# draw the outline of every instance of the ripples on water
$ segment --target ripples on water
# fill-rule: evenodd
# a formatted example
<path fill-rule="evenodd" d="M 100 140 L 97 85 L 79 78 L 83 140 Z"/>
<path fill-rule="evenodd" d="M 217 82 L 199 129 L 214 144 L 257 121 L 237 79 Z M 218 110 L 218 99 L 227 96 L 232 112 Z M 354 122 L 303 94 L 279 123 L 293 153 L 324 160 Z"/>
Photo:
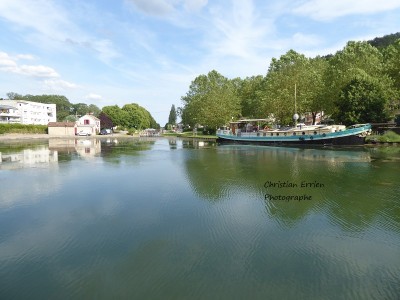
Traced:
<path fill-rule="evenodd" d="M 76 139 L 23 144 L 0 144 L 2 159 L 0 166 L 1 193 L 0 212 L 0 299 L 80 298 L 198 299 L 397 299 L 400 294 L 400 255 L 399 148 L 306 149 L 244 146 L 217 146 L 213 143 L 172 139 L 126 139 L 94 140 Z M 307 195 L 313 198 L 309 201 L 293 201 L 265 200 L 266 193 L 274 196 Z M 264 187 L 267 181 L 297 183 L 297 187 Z M 301 188 L 302 181 L 323 184 L 322 188 Z"/>

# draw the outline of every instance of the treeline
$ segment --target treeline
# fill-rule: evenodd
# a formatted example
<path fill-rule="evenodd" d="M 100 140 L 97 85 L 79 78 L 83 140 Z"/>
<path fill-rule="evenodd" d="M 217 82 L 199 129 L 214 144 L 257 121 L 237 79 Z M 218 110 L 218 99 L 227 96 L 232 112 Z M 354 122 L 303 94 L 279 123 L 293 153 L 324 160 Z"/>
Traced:
<path fill-rule="evenodd" d="M 103 107 L 102 112 L 108 116 L 111 119 L 114 126 L 118 126 L 123 128 L 141 129 L 150 128 L 159 129 L 160 125 L 156 122 L 150 113 L 144 108 L 135 103 L 133 103 L 124 105 L 121 109 L 118 105 L 111 106 L 107 106 Z"/>
<path fill-rule="evenodd" d="M 159 124 L 154 119 L 150 113 L 144 108 L 135 103 L 127 104 L 120 108 L 116 105 L 112 106 L 106 106 L 101 109 L 93 104 L 78 103 L 76 104 L 71 103 L 65 96 L 59 95 L 22 95 L 13 92 L 7 93 L 7 97 L 11 100 L 24 100 L 43 103 L 56 104 L 57 121 L 76 121 L 77 117 L 82 116 L 88 113 L 91 113 L 100 119 L 102 128 L 110 128 L 115 126 L 119 126 L 123 128 L 130 129 L 160 128 Z"/>
<path fill-rule="evenodd" d="M 296 107 L 298 115 L 312 114 L 314 122 L 316 114 L 323 111 L 326 117 L 332 118 L 338 123 L 348 124 L 371 122 L 386 122 L 400 107 L 400 40 L 398 39 L 385 47 L 376 48 L 369 42 L 350 42 L 341 50 L 332 55 L 322 57 L 308 58 L 304 55 L 293 50 L 289 51 L 278 59 L 273 58 L 265 76 L 259 75 L 243 79 L 239 78 L 229 79 L 214 70 L 205 75 L 201 75 L 195 78 L 185 96 L 181 98 L 183 106 L 178 110 L 184 124 L 192 126 L 202 125 L 215 130 L 216 127 L 227 124 L 230 120 L 242 117 L 251 118 L 262 118 L 271 117 L 277 124 L 290 124 L 295 110 L 295 89 L 296 91 Z"/>

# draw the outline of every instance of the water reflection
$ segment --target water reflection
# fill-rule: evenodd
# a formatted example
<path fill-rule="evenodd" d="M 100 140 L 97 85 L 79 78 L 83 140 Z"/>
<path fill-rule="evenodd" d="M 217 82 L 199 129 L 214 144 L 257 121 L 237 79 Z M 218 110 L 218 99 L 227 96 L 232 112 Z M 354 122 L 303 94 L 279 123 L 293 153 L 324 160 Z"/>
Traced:
<path fill-rule="evenodd" d="M 6 149 L 0 150 L 0 169 L 3 170 L 7 170 L 23 168 L 35 167 L 39 166 L 44 167 L 56 164 L 58 161 L 58 152 L 51 150 L 45 145 L 41 145 L 30 149 L 26 149 L 16 150 L 15 151 Z"/>
<path fill-rule="evenodd" d="M 400 213 L 398 174 L 400 152 L 388 153 L 379 149 L 309 149 L 233 146 L 216 147 L 212 142 L 176 139 L 109 139 L 96 140 L 76 139 L 24 145 L 0 144 L 2 154 L 22 153 L 26 150 L 44 149 L 58 153 L 58 168 L 23 169 L 0 172 L 1 191 L 0 210 L 0 299 L 24 298 L 47 299 L 59 298 L 78 299 L 94 298 L 205 299 L 369 299 L 395 299 L 398 294 Z M 274 196 L 305 194 L 312 196 L 312 201 L 273 201 L 264 199 L 266 192 Z M 322 183 L 323 187 L 301 187 L 302 181 Z M 279 187 L 281 182 L 299 186 Z"/>
<path fill-rule="evenodd" d="M 392 224 L 400 225 L 400 216 L 393 207 L 399 208 L 400 204 L 395 200 L 400 190 L 397 180 L 398 174 L 398 165 L 387 165 L 383 168 L 384 158 L 378 159 L 374 148 L 371 155 L 371 149 L 310 149 L 234 146 L 225 146 L 216 148 L 217 155 L 207 151 L 196 152 L 185 160 L 185 168 L 188 179 L 194 191 L 202 198 L 213 202 L 231 197 L 236 194 L 250 195 L 265 202 L 266 212 L 282 226 L 294 226 L 312 213 L 323 212 L 329 217 L 330 221 L 349 231 L 363 230 L 381 218 L 389 219 Z"/>

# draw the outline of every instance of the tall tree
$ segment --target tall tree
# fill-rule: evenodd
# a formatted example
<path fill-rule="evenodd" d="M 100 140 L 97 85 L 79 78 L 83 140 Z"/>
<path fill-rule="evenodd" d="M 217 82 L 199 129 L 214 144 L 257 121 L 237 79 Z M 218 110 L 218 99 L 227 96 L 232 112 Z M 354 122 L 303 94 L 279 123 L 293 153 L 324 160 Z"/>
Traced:
<path fill-rule="evenodd" d="M 240 100 L 237 94 L 236 89 L 232 81 L 229 80 L 214 70 L 205 75 L 199 75 L 191 84 L 189 90 L 186 95 L 181 98 L 185 106 L 182 109 L 182 121 L 186 124 L 193 126 L 197 124 L 205 126 L 213 131 L 219 126 L 224 125 L 232 119 L 237 117 L 240 113 Z"/>
<path fill-rule="evenodd" d="M 327 74 L 327 82 L 330 82 L 330 86 L 326 90 L 326 97 L 334 102 L 338 99 L 343 88 L 349 84 L 353 79 L 359 76 L 369 76 L 373 78 L 378 78 L 388 89 L 392 89 L 392 80 L 384 73 L 383 54 L 377 49 L 366 42 L 354 42 L 352 41 L 347 43 L 346 47 L 342 50 L 337 52 L 329 61 L 329 66 Z"/>
<path fill-rule="evenodd" d="M 176 123 L 177 117 L 177 113 L 175 107 L 174 103 L 173 105 L 172 103 L 171 109 L 169 114 L 168 123 L 172 125 L 175 125 Z"/>
<path fill-rule="evenodd" d="M 239 83 L 237 84 L 238 94 L 240 98 L 241 106 L 241 114 L 246 117 L 253 118 L 262 118 L 266 117 L 265 112 L 259 109 L 263 106 L 263 99 L 262 95 L 265 88 L 266 79 L 261 75 L 257 75 L 259 76 L 248 77 L 243 80 L 239 79 L 234 79 Z"/>
<path fill-rule="evenodd" d="M 367 123 L 372 122 L 374 123 L 387 121 L 388 115 L 386 108 L 386 104 L 388 100 L 388 94 L 385 92 L 384 87 L 379 80 L 376 80 L 370 77 L 365 77 L 363 78 L 356 78 L 350 81 L 343 89 L 340 94 L 339 98 L 336 102 L 337 106 L 337 110 L 334 116 L 336 120 L 345 124 L 345 125 L 349 125 L 357 123 Z"/>
<path fill-rule="evenodd" d="M 266 77 L 266 83 L 263 97 L 264 103 L 263 111 L 265 115 L 272 114 L 277 122 L 281 124 L 287 124 L 292 122 L 292 117 L 295 112 L 295 97 L 296 99 L 296 112 L 299 114 L 309 112 L 310 106 L 310 102 L 314 94 L 313 86 L 310 81 L 310 63 L 309 59 L 293 50 L 289 50 L 286 54 L 277 59 L 273 58 L 269 67 L 268 73 Z"/>
<path fill-rule="evenodd" d="M 110 129 L 114 127 L 114 125 L 111 119 L 106 113 L 102 112 L 101 111 L 98 117 L 100 120 L 101 128 L 103 128 Z"/>
<path fill-rule="evenodd" d="M 384 66 L 386 74 L 391 78 L 394 84 L 395 93 L 389 101 L 389 106 L 391 110 L 396 110 L 400 109 L 400 51 L 400 38 L 392 44 L 387 47 L 387 48 L 383 50 L 384 62 Z"/>
<path fill-rule="evenodd" d="M 19 100 L 23 99 L 23 96 L 17 93 L 11 92 L 10 92 L 6 94 L 9 100 Z"/>

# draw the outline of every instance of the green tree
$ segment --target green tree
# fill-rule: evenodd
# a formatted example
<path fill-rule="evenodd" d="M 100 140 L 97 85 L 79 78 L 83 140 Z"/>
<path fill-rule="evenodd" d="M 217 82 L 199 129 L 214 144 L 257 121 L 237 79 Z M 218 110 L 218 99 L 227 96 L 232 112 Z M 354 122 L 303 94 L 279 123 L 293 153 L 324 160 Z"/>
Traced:
<path fill-rule="evenodd" d="M 171 109 L 169 114 L 168 123 L 172 125 L 175 125 L 176 123 L 177 117 L 177 113 L 175 107 L 174 103 L 173 105 L 172 103 Z"/>
<path fill-rule="evenodd" d="M 17 93 L 11 92 L 10 92 L 6 94 L 9 100 L 19 100 L 23 99 L 23 96 Z"/>
<path fill-rule="evenodd" d="M 363 77 L 367 76 L 378 79 L 386 88 L 392 90 L 393 86 L 392 80 L 385 73 L 383 56 L 380 51 L 366 42 L 356 42 L 350 41 L 343 50 L 337 52 L 329 61 L 329 66 L 326 81 L 331 83 L 326 90 L 326 97 L 335 103 L 337 101 L 343 88 L 348 85 L 350 81 L 359 76 Z"/>
<path fill-rule="evenodd" d="M 133 103 L 131 104 L 127 104 L 122 107 L 122 110 L 126 112 L 127 114 L 128 120 L 127 118 L 128 126 L 129 128 L 142 129 L 151 127 L 150 126 L 150 121 L 148 117 L 142 107 L 141 107 L 137 104 Z"/>
<path fill-rule="evenodd" d="M 72 105 L 73 109 L 73 113 L 79 116 L 83 116 L 89 113 L 88 105 L 84 103 L 77 103 Z"/>
<path fill-rule="evenodd" d="M 370 77 L 359 78 L 361 77 L 352 80 L 343 88 L 337 101 L 336 100 L 337 110 L 334 115 L 334 119 L 346 125 L 349 125 L 359 123 L 367 123 L 371 122 L 373 123 L 386 122 L 388 118 L 386 107 L 388 96 L 380 82 Z"/>
<path fill-rule="evenodd" d="M 395 95 L 390 99 L 389 104 L 391 110 L 400 109 L 400 51 L 400 39 L 399 39 L 393 43 L 383 50 L 384 61 L 384 65 L 385 73 L 392 79 L 395 91 Z"/>
<path fill-rule="evenodd" d="M 106 106 L 102 108 L 102 112 L 108 116 L 112 121 L 114 125 L 114 126 L 127 127 L 128 125 L 127 118 L 127 114 L 126 112 L 121 110 L 121 109 L 118 105 L 115 105 L 111 106 Z"/>
<path fill-rule="evenodd" d="M 98 117 L 101 111 L 99 107 L 94 104 L 90 104 L 88 107 L 88 112 L 93 114 L 94 116 Z"/>
<path fill-rule="evenodd" d="M 124 128 L 134 128 L 136 129 L 153 128 L 157 129 L 161 127 L 156 122 L 149 112 L 144 108 L 135 103 L 130 103 L 132 104 L 127 104 L 120 108 L 116 105 L 112 106 L 107 106 L 103 107 L 102 112 L 108 116 L 111 119 L 114 126 L 120 126 Z"/>
<path fill-rule="evenodd" d="M 229 80 L 214 70 L 205 75 L 199 75 L 191 84 L 189 90 L 186 95 L 181 98 L 184 104 L 181 114 L 183 123 L 194 127 L 197 124 L 205 126 L 214 131 L 219 125 L 224 125 L 232 119 L 230 118 L 236 118 L 240 113 L 240 100 L 233 82 Z"/>
<path fill-rule="evenodd" d="M 243 80 L 239 79 L 234 79 L 238 82 L 236 84 L 241 105 L 241 115 L 250 118 L 266 118 L 265 112 L 259 109 L 263 106 L 263 94 L 264 94 L 266 79 L 261 75 L 257 75 L 259 76 L 248 77 Z"/>
<path fill-rule="evenodd" d="M 296 111 L 300 115 L 310 111 L 313 97 L 315 97 L 316 92 L 312 83 L 312 77 L 310 74 L 311 65 L 310 60 L 303 55 L 298 53 L 293 50 L 289 50 L 286 54 L 277 59 L 273 58 L 269 67 L 266 79 L 265 89 L 263 94 L 264 106 L 262 109 L 264 115 L 272 114 L 277 122 L 281 124 L 288 124 L 292 122 L 292 117 L 295 112 L 295 91 L 296 93 Z"/>

